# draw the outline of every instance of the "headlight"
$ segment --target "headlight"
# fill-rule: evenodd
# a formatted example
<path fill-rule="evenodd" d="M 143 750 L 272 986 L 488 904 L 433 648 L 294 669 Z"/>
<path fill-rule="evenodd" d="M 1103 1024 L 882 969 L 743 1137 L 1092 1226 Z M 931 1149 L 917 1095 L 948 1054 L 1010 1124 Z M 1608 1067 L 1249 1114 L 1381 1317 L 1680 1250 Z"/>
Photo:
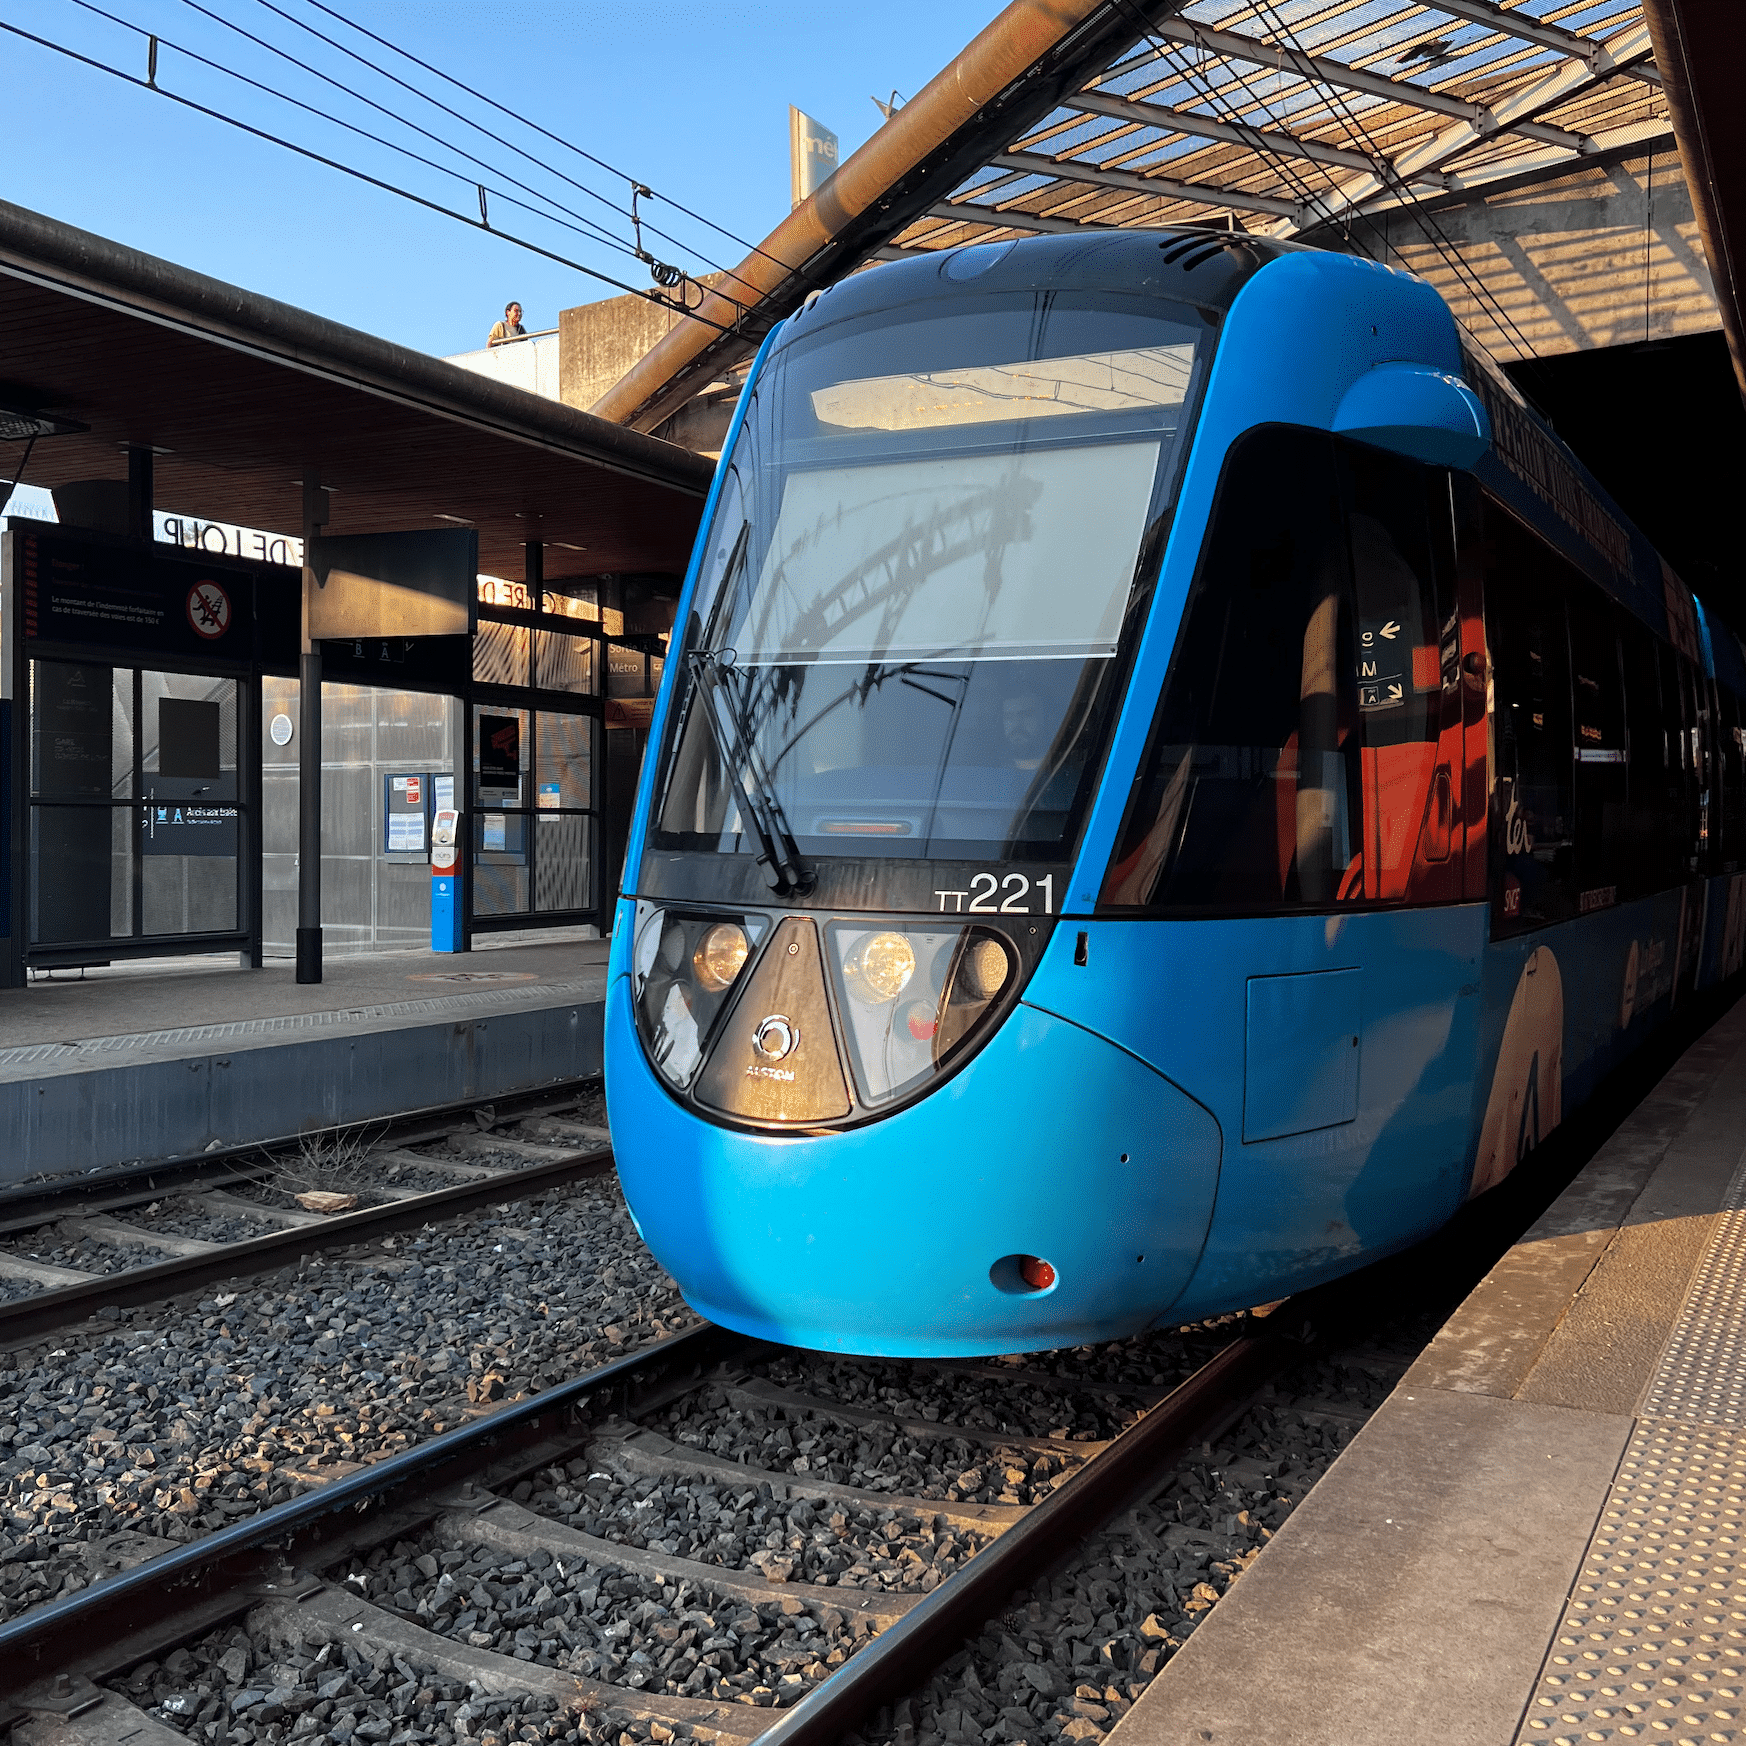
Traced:
<path fill-rule="evenodd" d="M 873 1107 L 913 1089 L 943 1067 L 1015 982 L 1019 965 L 1018 948 L 993 928 L 930 920 L 925 923 L 871 928 L 843 920 L 827 925 L 827 960 L 832 972 L 851 1065 L 862 1101 Z"/>
<path fill-rule="evenodd" d="M 894 1000 L 908 985 L 916 970 L 916 955 L 908 939 L 896 932 L 884 931 L 863 939 L 843 959 L 845 985 L 857 998 L 870 1004 L 878 1004 Z"/>
<path fill-rule="evenodd" d="M 976 1000 L 991 1000 L 1005 985 L 1010 966 L 1008 950 L 1002 943 L 989 935 L 983 934 L 972 938 L 965 948 L 956 983 L 963 996 Z"/>
<path fill-rule="evenodd" d="M 670 1084 L 681 1089 L 690 1083 L 732 989 L 768 925 L 753 916 L 730 922 L 709 916 L 685 915 L 639 903 L 638 926 L 633 953 L 633 996 L 640 1030 L 652 1062 Z"/>
<path fill-rule="evenodd" d="M 723 922 L 709 928 L 695 949 L 692 959 L 694 973 L 699 984 L 711 993 L 718 993 L 729 987 L 737 977 L 748 956 L 749 942 L 743 929 L 732 922 Z"/>

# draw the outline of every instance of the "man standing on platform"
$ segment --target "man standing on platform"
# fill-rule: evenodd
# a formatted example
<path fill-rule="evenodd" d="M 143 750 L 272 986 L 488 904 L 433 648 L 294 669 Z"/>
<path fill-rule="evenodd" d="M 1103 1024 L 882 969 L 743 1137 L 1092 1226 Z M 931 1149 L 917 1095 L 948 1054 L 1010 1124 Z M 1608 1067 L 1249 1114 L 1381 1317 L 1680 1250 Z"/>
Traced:
<path fill-rule="evenodd" d="M 493 325 L 488 337 L 488 346 L 494 346 L 526 336 L 522 323 L 522 305 L 512 300 L 506 307 L 503 319 Z"/>

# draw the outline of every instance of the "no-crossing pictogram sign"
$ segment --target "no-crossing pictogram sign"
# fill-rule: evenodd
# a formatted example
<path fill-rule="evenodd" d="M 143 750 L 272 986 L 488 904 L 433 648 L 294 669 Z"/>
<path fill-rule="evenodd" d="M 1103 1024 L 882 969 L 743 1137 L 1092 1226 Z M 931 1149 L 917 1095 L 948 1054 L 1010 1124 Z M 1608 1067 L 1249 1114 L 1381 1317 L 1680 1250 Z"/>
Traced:
<path fill-rule="evenodd" d="M 230 626 L 232 609 L 229 595 L 219 583 L 209 578 L 195 583 L 189 590 L 186 605 L 188 621 L 196 633 L 205 639 L 215 639 L 224 635 Z"/>

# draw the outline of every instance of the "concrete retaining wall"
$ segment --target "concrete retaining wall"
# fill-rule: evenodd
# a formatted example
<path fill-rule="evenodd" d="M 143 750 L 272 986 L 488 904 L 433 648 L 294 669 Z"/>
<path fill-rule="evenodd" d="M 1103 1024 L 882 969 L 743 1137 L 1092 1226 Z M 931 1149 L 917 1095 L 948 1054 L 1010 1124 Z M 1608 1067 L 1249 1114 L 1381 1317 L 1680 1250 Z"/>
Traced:
<path fill-rule="evenodd" d="M 228 1048 L 123 1052 L 108 1062 L 86 1062 L 69 1046 L 67 1064 L 45 1063 L 37 1075 L 0 1082 L 0 1184 L 44 1173 L 98 1169 L 135 1161 L 185 1156 L 214 1147 L 270 1140 L 336 1124 L 365 1123 L 423 1107 L 505 1095 L 601 1071 L 603 1006 L 595 1000 L 541 1008 L 496 1011 L 426 1023 L 377 1023 Z"/>

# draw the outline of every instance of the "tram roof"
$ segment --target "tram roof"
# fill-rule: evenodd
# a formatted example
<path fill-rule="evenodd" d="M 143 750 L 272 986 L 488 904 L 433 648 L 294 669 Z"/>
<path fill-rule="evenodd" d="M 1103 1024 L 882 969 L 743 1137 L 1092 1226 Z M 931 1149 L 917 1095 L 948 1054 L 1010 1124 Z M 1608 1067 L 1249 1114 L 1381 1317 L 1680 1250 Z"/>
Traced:
<path fill-rule="evenodd" d="M 684 449 L 0 201 L 0 411 L 57 413 L 87 429 L 41 437 L 31 448 L 25 482 L 41 485 L 127 475 L 126 447 L 153 448 L 157 505 L 208 519 L 282 532 L 299 531 L 304 474 L 333 489 L 331 534 L 473 524 L 479 531 L 481 567 L 500 574 L 521 575 L 524 541 L 544 540 L 549 576 L 683 571 L 713 464 Z M 0 468 L 8 479 L 23 450 L 15 440 Z"/>
<path fill-rule="evenodd" d="M 1027 233 L 1202 224 L 1365 249 L 1367 220 L 1510 180 L 1562 171 L 1628 148 L 1672 143 L 1674 130 L 1641 0 L 1107 0 L 1014 0 L 962 54 L 892 118 L 746 260 L 704 311 L 737 330 L 729 339 L 683 322 L 597 404 L 596 411 L 648 430 L 799 303 L 808 291 L 865 262 Z"/>

